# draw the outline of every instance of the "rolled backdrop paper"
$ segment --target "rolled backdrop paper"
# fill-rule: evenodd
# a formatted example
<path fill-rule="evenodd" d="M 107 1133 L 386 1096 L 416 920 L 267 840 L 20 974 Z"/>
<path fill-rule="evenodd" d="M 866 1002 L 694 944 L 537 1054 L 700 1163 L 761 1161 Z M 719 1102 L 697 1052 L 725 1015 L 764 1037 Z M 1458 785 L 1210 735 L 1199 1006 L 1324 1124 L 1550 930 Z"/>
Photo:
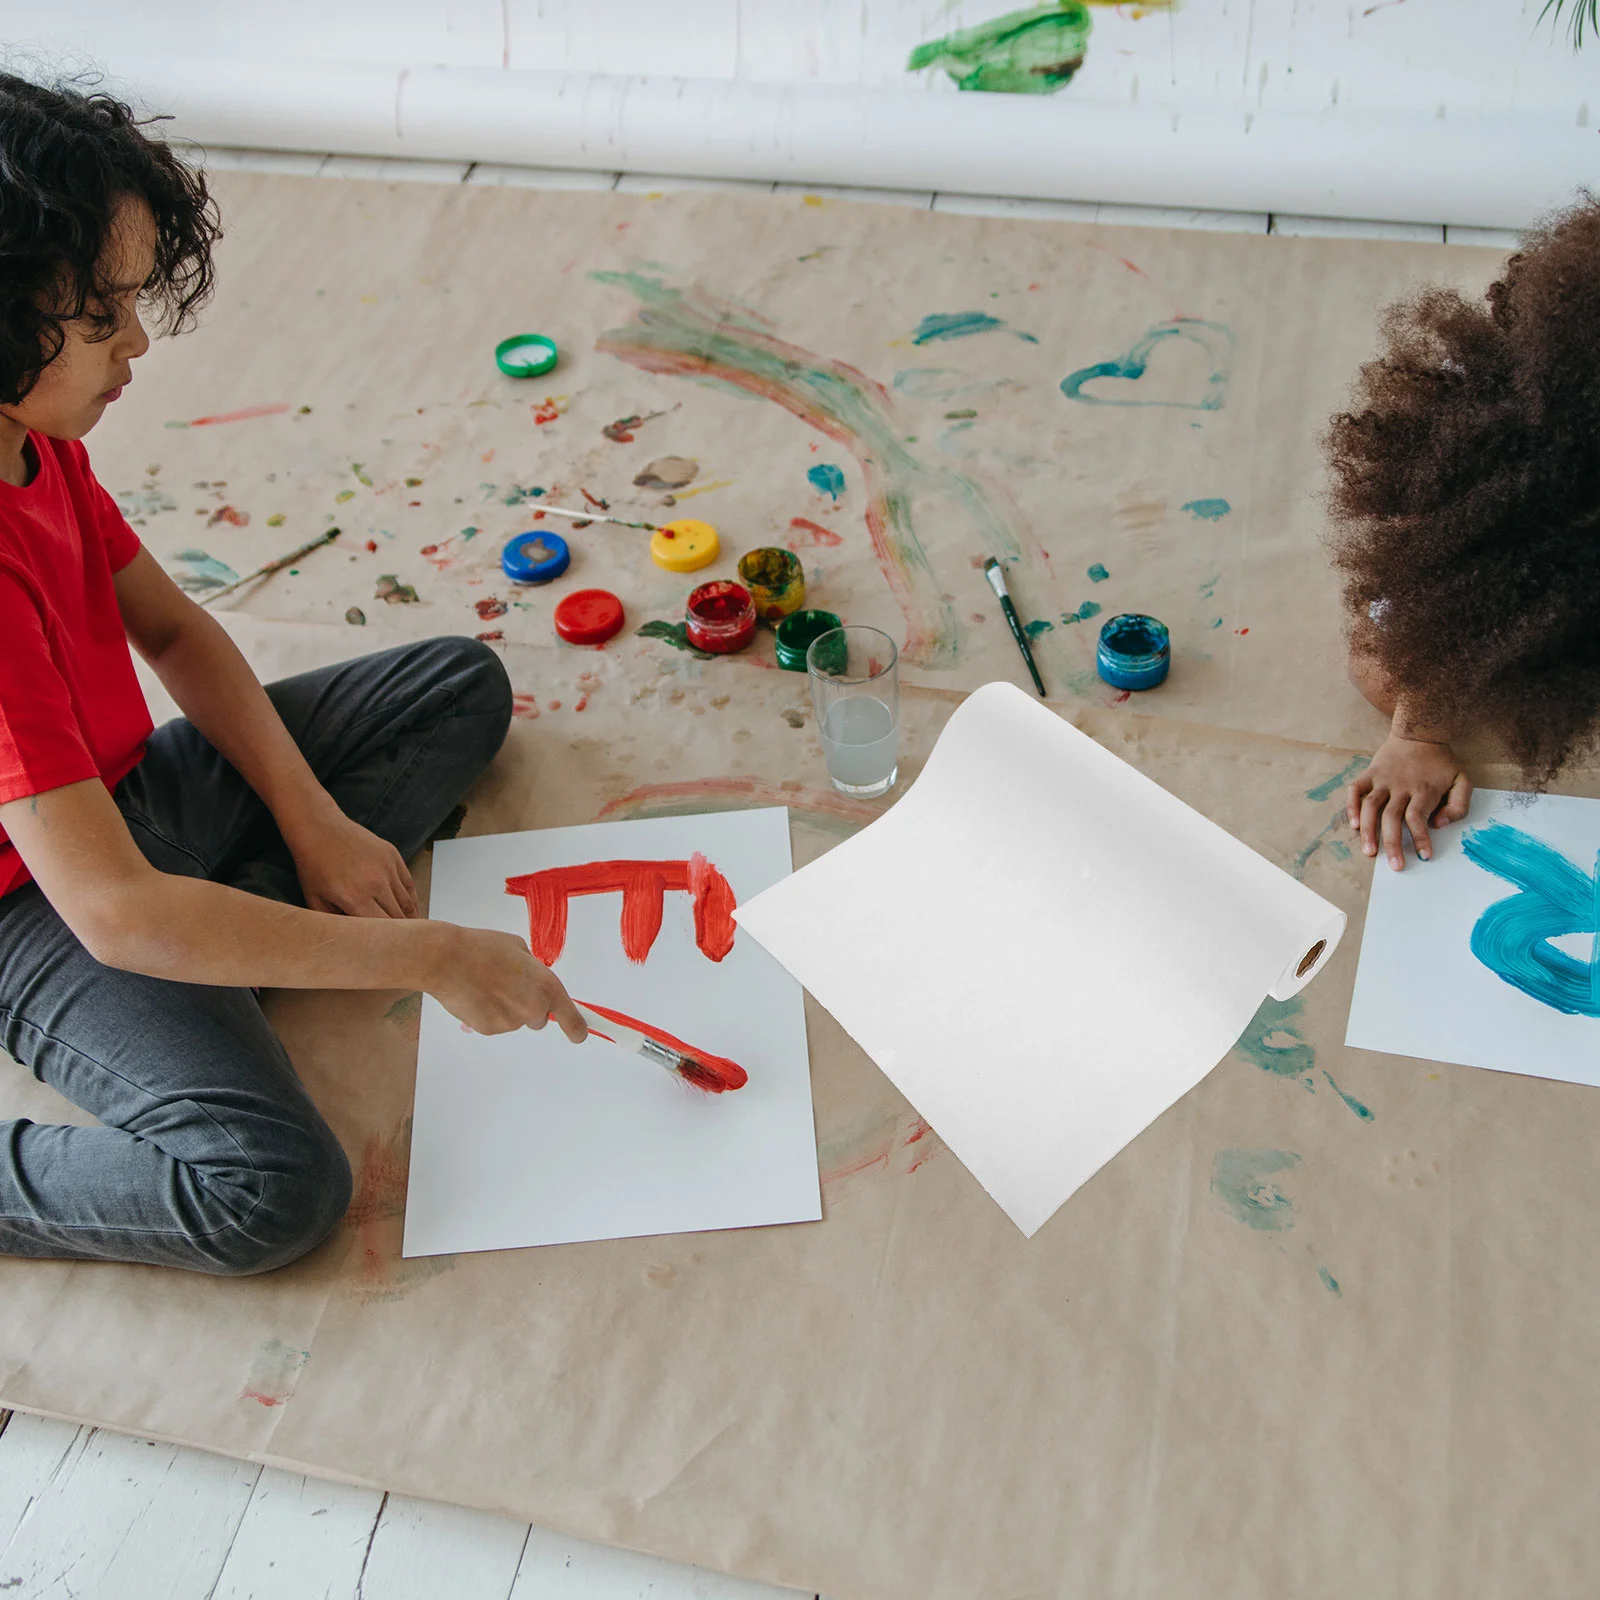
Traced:
<path fill-rule="evenodd" d="M 1204 1076 L 1231 1047 L 1265 997 L 1289 999 L 1327 963 L 1347 924 L 1344 913 L 1010 684 L 987 684 L 953 714 L 918 780 L 886 815 L 803 869 L 747 901 L 735 917 L 849 1032 L 1019 1227 L 1030 1237 L 1080 1185 Z"/>

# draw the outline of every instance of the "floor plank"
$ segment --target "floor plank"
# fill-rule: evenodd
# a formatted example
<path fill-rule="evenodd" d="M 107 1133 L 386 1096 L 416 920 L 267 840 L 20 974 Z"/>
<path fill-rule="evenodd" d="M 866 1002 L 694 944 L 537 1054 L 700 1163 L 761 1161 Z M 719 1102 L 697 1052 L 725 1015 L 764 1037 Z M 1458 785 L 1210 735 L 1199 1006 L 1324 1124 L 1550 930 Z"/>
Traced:
<path fill-rule="evenodd" d="M 1273 214 L 1269 231 L 1276 235 L 1300 237 L 1380 239 L 1425 242 L 1444 242 L 1444 226 L 1431 224 Z"/>
<path fill-rule="evenodd" d="M 616 186 L 620 174 L 613 171 L 601 171 L 480 163 L 473 167 L 466 180 L 469 185 L 494 186 L 576 191 L 610 190 Z"/>
<path fill-rule="evenodd" d="M 509 1600 L 797 1600 L 801 1592 L 694 1567 L 665 1562 L 657 1558 L 552 1533 L 532 1527 Z"/>
<path fill-rule="evenodd" d="M 6 1413 L 10 1420 L 0 1439 L 0 1559 L 33 1501 L 68 1455 L 81 1430 L 75 1425 L 20 1413 Z"/>
<path fill-rule="evenodd" d="M 380 181 L 422 181 L 444 183 L 460 183 L 467 179 L 472 163 L 390 158 L 333 155 L 326 158 L 317 175 L 324 177 L 364 179 Z"/>
<path fill-rule="evenodd" d="M 209 1600 L 354 1600 L 383 1503 L 382 1492 L 308 1478 L 273 1468 L 263 1468 Z"/>
<path fill-rule="evenodd" d="M 148 1600 L 156 1594 L 181 1600 L 208 1595 L 220 1572 L 260 1471 L 259 1467 L 199 1451 L 152 1443 L 101 1430 L 83 1429 L 36 1492 L 0 1556 L 0 1593 L 10 1589 L 31 1600 L 62 1600 L 91 1596 L 96 1600 Z"/>
<path fill-rule="evenodd" d="M 508 1600 L 529 1531 L 528 1526 L 505 1517 L 391 1494 L 384 1504 L 356 1593 L 362 1600 Z"/>

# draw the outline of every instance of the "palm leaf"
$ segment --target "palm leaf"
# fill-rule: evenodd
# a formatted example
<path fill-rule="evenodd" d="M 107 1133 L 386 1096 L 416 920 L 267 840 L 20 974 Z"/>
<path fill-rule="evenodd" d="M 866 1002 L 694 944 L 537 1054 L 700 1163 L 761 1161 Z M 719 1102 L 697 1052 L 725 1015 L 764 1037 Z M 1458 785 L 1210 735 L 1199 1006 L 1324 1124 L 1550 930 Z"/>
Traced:
<path fill-rule="evenodd" d="M 1572 0 L 1569 21 L 1569 32 L 1574 49 L 1580 49 L 1584 43 L 1586 31 L 1591 34 L 1600 34 L 1600 0 Z M 1557 23 L 1568 13 L 1568 0 L 1546 0 L 1537 20 L 1542 21 L 1550 14 Z"/>

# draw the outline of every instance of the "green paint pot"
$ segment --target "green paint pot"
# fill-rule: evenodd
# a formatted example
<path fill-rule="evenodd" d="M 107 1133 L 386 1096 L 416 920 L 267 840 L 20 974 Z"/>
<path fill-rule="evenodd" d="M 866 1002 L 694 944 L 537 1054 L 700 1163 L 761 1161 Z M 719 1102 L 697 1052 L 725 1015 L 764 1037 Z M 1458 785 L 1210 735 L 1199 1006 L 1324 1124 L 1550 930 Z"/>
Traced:
<path fill-rule="evenodd" d="M 776 658 L 781 669 L 804 672 L 807 666 L 807 652 L 811 643 L 823 634 L 842 626 L 839 616 L 824 610 L 806 609 L 793 612 L 778 622 L 775 631 Z"/>

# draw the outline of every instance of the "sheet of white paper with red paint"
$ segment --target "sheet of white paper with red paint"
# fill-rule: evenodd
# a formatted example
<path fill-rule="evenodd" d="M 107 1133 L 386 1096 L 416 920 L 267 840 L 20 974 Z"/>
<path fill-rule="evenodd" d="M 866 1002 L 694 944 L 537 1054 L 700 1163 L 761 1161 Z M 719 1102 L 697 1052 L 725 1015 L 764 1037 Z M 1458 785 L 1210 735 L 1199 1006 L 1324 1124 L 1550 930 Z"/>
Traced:
<path fill-rule="evenodd" d="M 1230 1048 L 1267 994 L 1287 999 L 1325 965 L 1346 924 L 1342 912 L 1011 684 L 981 687 L 952 716 L 917 782 L 880 820 L 734 912 L 738 924 L 774 954 L 861 1045 L 1026 1235 L 1032 1235 L 1078 1187 L 1207 1073 Z"/>
<path fill-rule="evenodd" d="M 711 1095 L 597 1037 L 575 1047 L 555 1027 L 493 1036 L 471 1034 L 431 996 L 423 1000 L 404 1248 L 411 1256 L 817 1220 L 821 1213 L 803 1000 L 799 986 L 751 937 L 734 929 L 727 909 L 788 876 L 792 865 L 787 810 L 767 809 L 610 823 L 443 841 L 435 846 L 429 912 L 433 918 L 530 937 L 571 993 L 746 1068 L 749 1083 L 735 1092 Z"/>

